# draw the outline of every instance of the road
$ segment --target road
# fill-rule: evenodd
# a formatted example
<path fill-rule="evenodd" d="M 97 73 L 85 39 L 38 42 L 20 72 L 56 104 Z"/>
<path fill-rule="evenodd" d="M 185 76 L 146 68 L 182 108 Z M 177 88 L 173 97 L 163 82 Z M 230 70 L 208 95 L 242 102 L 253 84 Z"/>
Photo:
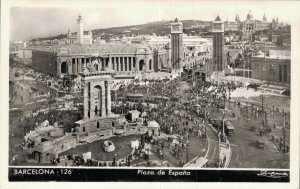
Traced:
<path fill-rule="evenodd" d="M 209 141 L 209 149 L 207 153 L 205 158 L 209 160 L 218 160 L 219 156 L 219 140 L 217 135 L 215 131 L 213 131 L 213 129 L 209 126 L 207 126 L 207 133 Z"/>
<path fill-rule="evenodd" d="M 234 119 L 231 114 L 225 114 L 225 119 L 230 119 L 233 124 L 235 128 L 234 134 L 232 136 L 228 136 L 229 141 L 231 145 L 232 153 L 231 160 L 229 164 L 229 168 L 289 168 L 289 154 L 282 154 L 277 148 L 274 143 L 270 141 L 270 139 L 266 135 L 260 136 L 258 132 L 251 131 L 251 126 L 255 126 L 257 130 L 262 127 L 262 115 L 255 119 L 254 114 L 252 118 L 249 112 L 250 120 L 243 119 L 243 114 L 238 106 L 234 105 L 235 103 L 231 102 L 230 105 L 227 100 L 226 104 L 226 108 L 230 110 L 235 113 Z M 282 132 L 281 128 L 283 124 L 283 113 L 275 113 L 272 117 L 270 113 L 268 115 L 268 125 L 271 126 L 275 123 L 277 127 L 272 129 L 272 134 L 277 135 L 280 137 L 282 136 Z M 215 141 L 218 141 L 217 137 L 211 130 L 207 130 L 210 138 L 210 150 L 208 151 L 207 158 L 212 160 L 215 156 L 218 143 Z M 222 112 L 217 109 L 216 107 L 206 106 L 206 110 L 209 112 L 209 116 L 213 119 L 220 119 L 222 116 Z M 264 149 L 259 148 L 254 144 L 258 140 L 264 143 Z M 289 136 L 290 134 L 288 129 L 286 137 L 287 139 L 287 144 L 289 144 Z M 207 94 L 205 98 L 211 98 Z M 239 120 L 237 119 L 239 116 Z"/>
<path fill-rule="evenodd" d="M 232 122 L 235 127 L 235 131 L 234 135 L 233 135 L 228 138 L 230 142 L 232 151 L 231 161 L 229 165 L 230 168 L 289 168 L 289 154 L 284 155 L 278 151 L 277 147 L 265 136 L 261 136 L 256 132 L 251 132 L 251 125 L 258 127 L 259 123 L 261 123 L 261 119 L 255 120 L 252 116 L 251 120 L 247 120 L 240 118 L 240 121 L 234 119 Z M 230 108 L 235 113 L 237 117 L 243 117 L 242 116 L 239 111 L 238 106 L 235 107 L 232 102 L 231 105 L 226 107 Z M 255 144 L 255 140 L 259 140 L 265 143 L 264 149 L 259 149 Z"/>

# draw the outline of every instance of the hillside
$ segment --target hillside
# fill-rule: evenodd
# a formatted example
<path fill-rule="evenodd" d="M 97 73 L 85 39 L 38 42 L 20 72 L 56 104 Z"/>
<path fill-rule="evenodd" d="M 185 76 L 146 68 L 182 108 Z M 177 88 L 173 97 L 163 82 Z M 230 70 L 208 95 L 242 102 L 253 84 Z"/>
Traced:
<path fill-rule="evenodd" d="M 151 35 L 154 33 L 157 35 L 168 35 L 170 32 L 170 25 L 171 21 L 169 20 L 167 21 L 150 22 L 148 23 L 139 25 L 125 26 L 108 28 L 100 29 L 96 29 L 92 30 L 92 33 L 94 37 L 100 37 L 104 39 L 108 39 L 112 37 L 118 36 L 129 35 L 140 35 L 147 34 Z M 187 34 L 198 34 L 201 32 L 207 32 L 209 29 L 211 25 L 211 21 L 189 20 L 184 20 L 182 21 L 184 29 L 184 31 L 183 32 Z M 40 38 L 34 39 L 31 41 L 38 40 L 46 40 L 61 39 L 66 37 L 66 34 L 60 34 L 60 35 L 48 37 L 46 38 Z"/>

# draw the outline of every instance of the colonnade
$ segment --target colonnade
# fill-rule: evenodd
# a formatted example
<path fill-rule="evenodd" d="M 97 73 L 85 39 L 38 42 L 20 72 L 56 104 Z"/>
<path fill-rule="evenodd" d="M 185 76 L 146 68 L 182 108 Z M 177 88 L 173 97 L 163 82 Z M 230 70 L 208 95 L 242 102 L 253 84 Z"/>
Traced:
<path fill-rule="evenodd" d="M 91 63 L 95 64 L 97 71 L 109 70 L 113 70 L 117 72 L 132 72 L 155 71 L 163 66 L 167 60 L 167 54 L 159 54 L 154 56 L 150 55 L 139 55 L 135 56 L 125 55 L 118 56 L 114 55 L 115 56 L 92 57 L 77 57 L 67 58 L 65 62 L 63 57 L 61 61 L 58 61 L 57 70 L 59 75 L 64 74 L 76 74 L 84 72 L 84 67 L 87 67 Z"/>

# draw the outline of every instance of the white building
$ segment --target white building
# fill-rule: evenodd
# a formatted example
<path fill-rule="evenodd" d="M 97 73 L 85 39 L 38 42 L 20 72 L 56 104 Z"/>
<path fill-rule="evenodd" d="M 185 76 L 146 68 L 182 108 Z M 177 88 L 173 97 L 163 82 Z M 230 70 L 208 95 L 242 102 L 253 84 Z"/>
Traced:
<path fill-rule="evenodd" d="M 68 31 L 67 36 L 67 44 L 76 44 L 74 43 L 81 44 L 92 44 L 93 38 L 92 39 L 92 34 L 91 30 L 87 31 L 84 31 L 83 19 L 79 14 L 79 17 L 77 21 L 78 25 L 78 31 L 74 33 L 70 33 L 70 31 Z"/>

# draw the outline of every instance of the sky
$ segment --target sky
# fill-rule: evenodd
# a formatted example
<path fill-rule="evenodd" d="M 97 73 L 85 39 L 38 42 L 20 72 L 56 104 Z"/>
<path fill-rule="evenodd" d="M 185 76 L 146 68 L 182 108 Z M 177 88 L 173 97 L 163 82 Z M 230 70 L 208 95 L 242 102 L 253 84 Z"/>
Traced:
<path fill-rule="evenodd" d="M 214 20 L 218 14 L 222 20 L 226 20 L 233 21 L 236 14 L 239 14 L 241 20 L 245 20 L 249 10 L 255 19 L 261 20 L 265 13 L 269 22 L 274 18 L 278 17 L 280 22 L 290 22 L 294 15 L 292 11 L 293 7 L 292 3 L 284 3 L 277 1 L 220 1 L 180 0 L 148 0 L 133 0 L 119 1 L 115 0 L 89 1 L 64 1 L 60 3 L 61 1 L 54 0 L 43 3 L 31 0 L 30 3 L 25 4 L 19 3 L 11 4 L 9 12 L 10 40 L 29 40 L 33 38 L 54 36 L 60 34 L 65 34 L 70 29 L 71 32 L 76 30 L 77 25 L 76 20 L 79 14 L 84 18 L 84 30 L 131 25 L 142 24 L 153 21 L 172 20 L 177 17 L 181 20 L 191 19 L 209 21 Z M 285 10 L 283 15 L 281 10 Z"/>

